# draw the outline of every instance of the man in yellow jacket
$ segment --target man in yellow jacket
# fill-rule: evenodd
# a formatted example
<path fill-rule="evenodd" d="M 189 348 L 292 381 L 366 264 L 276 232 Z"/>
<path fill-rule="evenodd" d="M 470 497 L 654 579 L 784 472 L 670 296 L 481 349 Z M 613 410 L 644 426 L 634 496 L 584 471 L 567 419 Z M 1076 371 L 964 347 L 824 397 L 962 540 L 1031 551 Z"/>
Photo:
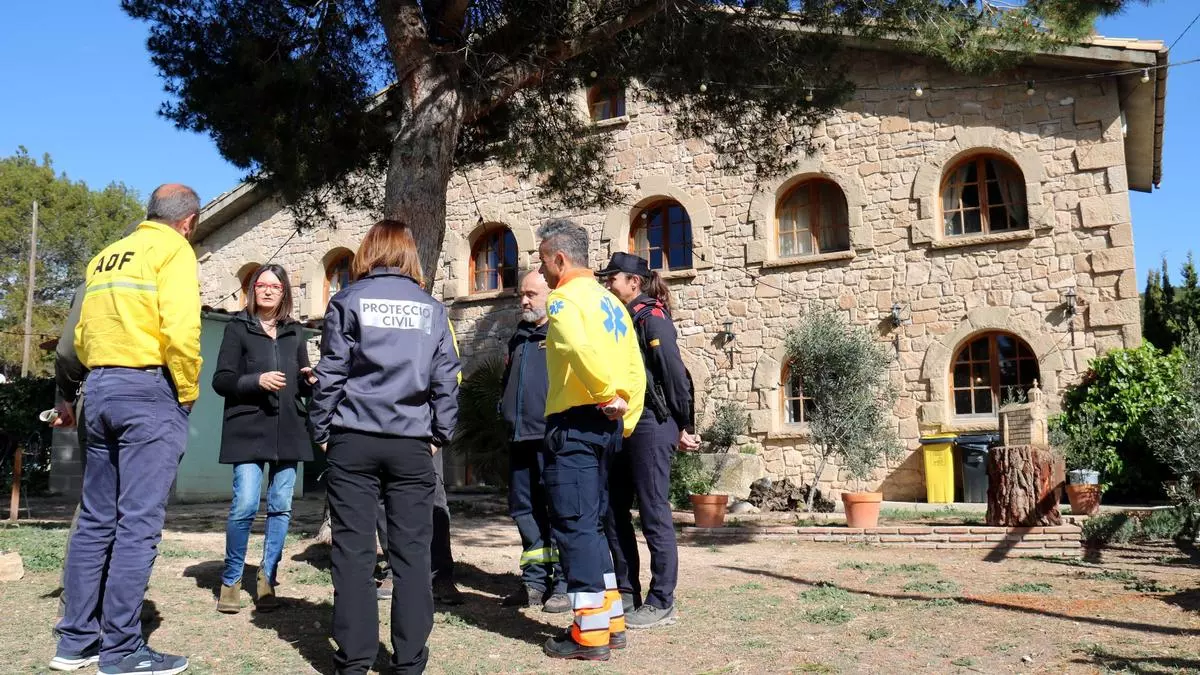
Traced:
<path fill-rule="evenodd" d="M 646 383 L 642 356 L 626 306 L 597 282 L 588 264 L 588 237 L 585 229 L 567 220 L 553 220 L 539 229 L 541 272 L 553 290 L 548 297 L 547 365 L 549 388 L 547 392 L 544 484 L 547 492 L 553 537 L 560 549 L 560 558 L 575 617 L 571 629 L 546 641 L 544 652 L 555 659 L 608 660 L 611 649 L 625 647 L 624 612 L 602 523 L 607 510 L 607 463 L 641 416 Z"/>
<path fill-rule="evenodd" d="M 181 185 L 164 185 L 155 190 L 149 201 L 147 217 L 132 234 L 107 247 L 89 263 L 75 341 L 80 361 L 89 371 L 84 384 L 84 422 L 88 439 L 78 528 L 71 539 L 65 574 L 66 613 L 56 628 L 60 639 L 50 669 L 71 671 L 98 662 L 103 675 L 146 673 L 170 675 L 187 669 L 187 658 L 159 653 L 148 646 L 142 636 L 140 614 L 164 521 L 167 496 L 186 445 L 190 410 L 199 393 L 200 349 L 200 304 L 197 261 L 188 239 L 198 220 L 200 203 L 195 191 Z"/>

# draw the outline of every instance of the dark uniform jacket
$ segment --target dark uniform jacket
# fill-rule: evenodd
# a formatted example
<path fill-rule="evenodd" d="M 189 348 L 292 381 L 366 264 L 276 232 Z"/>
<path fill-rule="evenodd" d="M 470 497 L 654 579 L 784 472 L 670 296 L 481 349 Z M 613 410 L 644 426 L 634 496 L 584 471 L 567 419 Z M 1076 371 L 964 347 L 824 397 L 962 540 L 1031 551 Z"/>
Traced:
<path fill-rule="evenodd" d="M 522 321 L 509 341 L 502 387 L 501 413 L 509 425 L 510 439 L 515 442 L 543 439 L 545 434 L 545 415 L 548 378 L 546 355 L 546 338 L 548 322 L 540 325 Z"/>
<path fill-rule="evenodd" d="M 302 326 L 294 321 L 278 323 L 274 340 L 265 332 L 258 320 L 243 309 L 226 325 L 212 380 L 213 391 L 224 398 L 224 418 L 219 462 L 226 464 L 268 461 L 311 461 L 313 457 L 312 443 L 308 428 L 307 400 L 313 390 L 299 370 L 310 365 Z M 275 393 L 260 388 L 259 375 L 271 371 L 283 372 L 286 382 L 285 387 Z"/>
<path fill-rule="evenodd" d="M 642 294 L 629 304 L 630 311 L 642 351 L 647 373 L 645 407 L 661 425 L 671 418 L 681 430 L 693 431 L 694 419 L 693 387 L 690 375 L 683 363 L 677 344 L 677 334 L 667 308 L 658 300 Z"/>
<path fill-rule="evenodd" d="M 325 318 L 320 360 L 315 370 L 318 380 L 310 410 L 315 443 L 327 443 L 331 428 L 431 441 L 441 447 L 449 442 L 456 424 L 460 363 L 446 308 L 422 289 L 415 280 L 391 268 L 377 268 L 339 292 L 329 303 Z"/>

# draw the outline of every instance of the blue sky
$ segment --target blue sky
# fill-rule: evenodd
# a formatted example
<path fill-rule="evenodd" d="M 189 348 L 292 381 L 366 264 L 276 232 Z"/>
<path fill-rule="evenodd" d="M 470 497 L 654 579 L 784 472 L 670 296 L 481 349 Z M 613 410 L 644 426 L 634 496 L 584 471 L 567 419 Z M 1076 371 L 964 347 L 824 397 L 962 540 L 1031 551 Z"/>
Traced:
<path fill-rule="evenodd" d="M 115 0 L 41 0 L 5 3 L 0 29 L 0 87 L 6 94 L 0 110 L 0 157 L 11 154 L 22 144 L 36 157 L 49 152 L 58 170 L 98 188 L 112 181 L 123 181 L 145 195 L 162 181 L 184 181 L 196 188 L 206 202 L 235 185 L 243 174 L 221 158 L 209 138 L 180 131 L 155 113 L 166 94 L 144 48 L 146 27 L 125 17 Z M 1189 247 L 1200 251 L 1194 204 L 1187 201 L 1200 182 L 1200 125 L 1187 108 L 1200 97 L 1200 64 L 1173 69 L 1169 74 L 1163 187 L 1152 194 L 1131 193 L 1139 280 L 1166 254 L 1174 277 Z M 1148 7 L 1134 6 L 1123 15 L 1100 22 L 1098 32 L 1104 35 L 1173 41 L 1200 9 L 1196 0 L 1161 0 Z M 1172 51 L 1171 62 L 1200 57 L 1200 23 Z"/>

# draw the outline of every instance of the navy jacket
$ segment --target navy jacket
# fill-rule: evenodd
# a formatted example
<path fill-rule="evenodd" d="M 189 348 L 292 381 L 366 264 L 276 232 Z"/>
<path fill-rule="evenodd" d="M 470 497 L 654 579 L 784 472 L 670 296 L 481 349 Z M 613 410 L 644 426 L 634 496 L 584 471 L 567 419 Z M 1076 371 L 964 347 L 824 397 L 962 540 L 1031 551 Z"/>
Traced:
<path fill-rule="evenodd" d="M 668 419 L 673 419 L 679 428 L 691 432 L 694 426 L 693 386 L 690 375 L 684 365 L 678 348 L 676 331 L 667 309 L 658 300 L 642 294 L 628 305 L 638 337 L 647 371 L 647 385 L 645 399 L 645 410 L 656 417 L 659 424 L 665 423 Z"/>
<path fill-rule="evenodd" d="M 442 447 L 450 441 L 456 423 L 460 363 L 446 308 L 433 298 L 412 279 L 391 268 L 376 268 L 338 293 L 330 302 L 325 316 L 320 360 L 314 370 L 318 379 L 310 409 L 314 443 L 327 443 L 331 428 L 426 440 Z"/>
<path fill-rule="evenodd" d="M 508 423 L 512 441 L 543 440 L 545 433 L 545 414 L 548 385 L 548 376 L 546 360 L 546 338 L 548 323 L 544 323 L 540 326 L 522 321 L 508 343 L 508 351 L 502 385 L 501 413 Z"/>

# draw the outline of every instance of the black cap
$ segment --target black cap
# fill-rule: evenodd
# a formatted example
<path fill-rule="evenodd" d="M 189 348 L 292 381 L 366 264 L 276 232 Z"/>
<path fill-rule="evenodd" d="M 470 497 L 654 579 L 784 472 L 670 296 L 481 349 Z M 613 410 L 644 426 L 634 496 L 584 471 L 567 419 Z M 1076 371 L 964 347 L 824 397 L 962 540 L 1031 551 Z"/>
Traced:
<path fill-rule="evenodd" d="M 646 260 L 638 256 L 632 254 L 621 252 L 614 253 L 607 266 L 597 272 L 597 276 L 606 276 L 622 272 L 648 278 L 652 277 L 652 273 Z"/>

